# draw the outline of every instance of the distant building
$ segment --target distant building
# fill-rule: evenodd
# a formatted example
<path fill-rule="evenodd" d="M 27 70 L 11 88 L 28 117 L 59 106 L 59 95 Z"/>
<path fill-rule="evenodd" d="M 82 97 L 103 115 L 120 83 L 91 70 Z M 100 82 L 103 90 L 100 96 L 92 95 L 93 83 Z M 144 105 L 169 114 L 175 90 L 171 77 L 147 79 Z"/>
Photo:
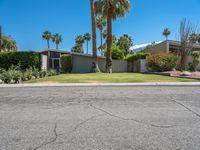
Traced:
<path fill-rule="evenodd" d="M 130 49 L 131 53 L 139 52 L 143 51 L 144 52 L 148 52 L 153 53 L 159 51 L 161 51 L 167 53 L 173 52 L 174 53 L 178 53 L 179 50 L 180 52 L 181 47 L 181 43 L 179 41 L 167 40 L 166 41 L 162 41 L 153 43 L 150 43 L 138 45 L 135 46 Z M 194 50 L 200 51 L 200 45 L 198 44 L 194 44 L 193 47 Z"/>

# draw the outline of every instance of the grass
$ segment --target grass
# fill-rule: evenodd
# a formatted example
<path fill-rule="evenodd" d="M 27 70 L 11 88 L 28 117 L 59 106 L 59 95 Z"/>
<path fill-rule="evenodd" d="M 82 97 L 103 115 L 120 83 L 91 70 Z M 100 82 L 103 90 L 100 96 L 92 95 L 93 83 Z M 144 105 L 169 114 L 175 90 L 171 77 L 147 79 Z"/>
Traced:
<path fill-rule="evenodd" d="M 197 80 L 171 77 L 159 75 L 146 74 L 136 73 L 115 73 L 111 74 L 101 73 L 94 74 L 96 73 L 90 73 L 86 74 L 62 74 L 57 76 L 47 77 L 45 78 L 28 81 L 25 83 L 136 83 L 155 82 L 200 82 Z"/>

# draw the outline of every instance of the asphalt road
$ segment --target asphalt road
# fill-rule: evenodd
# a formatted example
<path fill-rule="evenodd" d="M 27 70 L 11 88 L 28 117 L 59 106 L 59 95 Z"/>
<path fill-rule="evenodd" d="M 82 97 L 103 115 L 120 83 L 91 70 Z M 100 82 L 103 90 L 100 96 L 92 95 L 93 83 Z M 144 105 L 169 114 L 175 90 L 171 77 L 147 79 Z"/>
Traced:
<path fill-rule="evenodd" d="M 0 150 L 200 150 L 200 87 L 151 87 L 153 86 L 145 87 L 140 86 L 134 87 L 126 86 L 128 87 L 41 87 L 11 88 L 0 88 Z"/>

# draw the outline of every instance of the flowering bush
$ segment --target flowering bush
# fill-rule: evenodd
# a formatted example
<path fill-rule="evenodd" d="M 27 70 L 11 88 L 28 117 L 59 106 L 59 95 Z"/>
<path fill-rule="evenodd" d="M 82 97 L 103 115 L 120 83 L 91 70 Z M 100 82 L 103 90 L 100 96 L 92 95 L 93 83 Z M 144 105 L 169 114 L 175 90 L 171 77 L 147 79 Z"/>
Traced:
<path fill-rule="evenodd" d="M 178 60 L 178 57 L 173 54 L 159 53 L 151 55 L 145 60 L 147 60 L 147 64 L 146 65 L 148 70 L 150 71 L 157 72 L 170 71 L 175 68 L 176 68 Z"/>

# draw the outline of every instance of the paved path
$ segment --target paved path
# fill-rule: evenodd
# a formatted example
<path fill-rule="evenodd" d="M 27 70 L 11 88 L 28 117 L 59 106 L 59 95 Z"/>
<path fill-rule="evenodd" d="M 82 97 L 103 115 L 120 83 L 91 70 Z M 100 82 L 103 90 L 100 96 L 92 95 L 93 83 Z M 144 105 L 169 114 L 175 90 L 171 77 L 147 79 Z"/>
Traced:
<path fill-rule="evenodd" d="M 114 87 L 100 87 L 32 87 L 10 88 L 0 88 L 0 150 L 156 150 L 200 150 L 200 87 L 196 86 L 178 87 L 180 86 L 173 87 L 151 86 L 147 87 L 141 86 L 134 87 L 130 86 Z"/>

